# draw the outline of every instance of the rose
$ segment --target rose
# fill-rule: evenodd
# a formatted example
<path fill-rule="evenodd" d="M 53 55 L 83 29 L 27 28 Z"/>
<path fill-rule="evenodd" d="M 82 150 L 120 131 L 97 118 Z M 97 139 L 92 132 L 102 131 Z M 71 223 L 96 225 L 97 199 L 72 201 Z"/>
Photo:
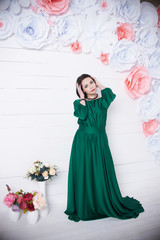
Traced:
<path fill-rule="evenodd" d="M 82 49 L 82 48 L 81 44 L 77 41 L 71 44 L 71 49 L 73 53 L 81 53 Z"/>
<path fill-rule="evenodd" d="M 49 166 L 50 168 L 50 163 L 48 162 L 43 165 L 48 168 Z"/>
<path fill-rule="evenodd" d="M 8 0 L 4 0 L 0 1 L 0 9 L 4 10 L 5 9 L 6 11 L 9 7 L 10 12 L 17 15 L 18 14 L 21 12 L 21 7 L 28 8 L 30 4 L 30 0 L 18 0 L 14 1 Z"/>
<path fill-rule="evenodd" d="M 127 77 L 125 81 L 125 85 L 128 95 L 134 99 L 138 98 L 150 91 L 151 82 L 151 78 L 148 71 L 145 67 L 141 66 L 135 66 Z"/>
<path fill-rule="evenodd" d="M 151 3 L 147 2 L 142 2 L 141 5 L 141 12 L 140 17 L 138 21 L 140 26 L 144 26 L 144 25 L 149 27 L 150 26 L 156 26 L 158 21 L 158 15 L 156 9 Z"/>
<path fill-rule="evenodd" d="M 159 125 L 159 121 L 156 119 L 154 119 L 147 122 L 144 122 L 142 126 L 143 126 L 143 131 L 145 135 L 146 136 L 153 135 L 157 130 Z"/>
<path fill-rule="evenodd" d="M 43 208 L 45 205 L 45 198 L 44 200 L 43 195 L 44 194 L 37 192 L 35 196 L 33 198 L 33 202 L 35 209 L 39 209 L 39 210 Z"/>
<path fill-rule="evenodd" d="M 134 32 L 131 24 L 127 23 L 120 23 L 119 27 L 117 29 L 118 40 L 120 40 L 124 38 L 128 40 L 133 40 L 134 36 Z"/>
<path fill-rule="evenodd" d="M 53 38 L 53 42 L 57 43 L 58 46 L 67 46 L 76 41 L 80 35 L 82 30 L 81 27 L 79 20 L 79 19 L 72 15 L 68 15 L 70 16 L 64 16 L 57 20 L 57 21 L 53 29 L 54 34 Z"/>
<path fill-rule="evenodd" d="M 160 77 L 160 48 L 156 49 L 149 55 L 149 58 L 148 69 L 152 78 L 154 78 L 159 79 Z"/>
<path fill-rule="evenodd" d="M 49 14 L 55 15 L 59 15 L 63 14 L 67 12 L 69 8 L 69 4 L 71 0 L 61 0 L 51 1 L 41 0 L 37 0 L 37 4 L 42 7 L 43 7 L 44 10 Z"/>
<path fill-rule="evenodd" d="M 41 14 L 37 15 L 34 13 L 30 13 L 26 15 L 21 15 L 21 16 L 17 21 L 15 32 L 15 36 L 18 43 L 22 46 L 28 48 L 32 48 L 39 49 L 46 45 L 47 43 L 49 32 L 49 26 L 44 16 L 40 15 Z"/>
<path fill-rule="evenodd" d="M 142 50 L 145 49 L 145 50 L 149 50 L 149 51 L 155 47 L 157 43 L 158 39 L 158 37 L 156 31 L 154 27 L 150 27 L 146 26 L 145 27 L 141 27 L 137 32 L 136 34 L 136 38 L 135 42 L 141 46 Z"/>
<path fill-rule="evenodd" d="M 148 95 L 144 96 L 140 102 L 139 106 L 138 107 L 138 113 L 140 117 L 143 121 L 148 121 L 156 118 L 159 112 L 159 104 L 155 95 L 151 94 L 153 95 Z"/>
<path fill-rule="evenodd" d="M 140 15 L 141 6 L 140 5 L 140 1 L 138 0 L 130 1 L 132 0 L 118 0 L 117 3 L 117 16 L 123 19 L 128 22 L 132 23 L 136 23 Z"/>
<path fill-rule="evenodd" d="M 15 195 L 12 193 L 10 193 L 6 195 L 3 201 L 6 206 L 11 207 L 15 201 Z"/>
<path fill-rule="evenodd" d="M 28 211 L 34 211 L 35 209 L 34 204 L 32 203 L 27 203 L 27 207 Z"/>
<path fill-rule="evenodd" d="M 11 14 L 7 11 L 1 11 L 0 9 L 0 40 L 2 40 L 3 38 L 3 40 L 8 38 L 9 37 L 13 34 L 13 20 Z"/>
<path fill-rule="evenodd" d="M 55 169 L 50 169 L 49 174 L 51 175 L 55 175 Z"/>
<path fill-rule="evenodd" d="M 26 202 L 28 202 L 32 200 L 33 196 L 33 194 L 29 193 L 27 193 L 23 195 L 23 200 Z"/>
<path fill-rule="evenodd" d="M 46 171 L 45 170 L 42 174 L 44 178 L 48 176 L 48 172 Z"/>
<path fill-rule="evenodd" d="M 22 201 L 20 203 L 20 209 L 24 210 L 25 208 L 26 210 L 27 204 L 22 198 Z"/>
<path fill-rule="evenodd" d="M 113 50 L 111 54 L 110 63 L 113 68 L 117 71 L 124 71 L 129 70 L 136 64 L 139 54 L 139 49 L 137 45 L 131 41 L 125 39 L 121 39 L 123 40 L 118 41 Z"/>
<path fill-rule="evenodd" d="M 104 64 L 109 64 L 109 54 L 107 54 L 101 53 L 100 58 L 101 62 Z"/>

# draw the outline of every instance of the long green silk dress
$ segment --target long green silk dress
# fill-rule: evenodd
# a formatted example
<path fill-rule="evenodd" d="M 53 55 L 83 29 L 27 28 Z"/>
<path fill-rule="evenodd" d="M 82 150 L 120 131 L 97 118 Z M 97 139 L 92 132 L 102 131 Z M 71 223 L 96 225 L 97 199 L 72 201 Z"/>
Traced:
<path fill-rule="evenodd" d="M 67 207 L 64 213 L 68 215 L 68 219 L 77 222 L 81 220 L 85 221 L 99 219 L 109 217 L 113 217 L 121 219 L 129 219 L 138 217 L 139 213 L 143 212 L 144 210 L 140 202 L 132 197 L 122 197 L 117 181 L 113 162 L 105 129 L 108 108 L 116 96 L 110 88 L 106 88 L 101 91 L 101 97 L 94 100 L 86 101 L 86 107 L 80 103 L 80 99 L 74 101 L 74 114 L 78 119 L 79 128 L 77 130 L 73 140 L 70 158 L 68 177 L 68 184 Z"/>

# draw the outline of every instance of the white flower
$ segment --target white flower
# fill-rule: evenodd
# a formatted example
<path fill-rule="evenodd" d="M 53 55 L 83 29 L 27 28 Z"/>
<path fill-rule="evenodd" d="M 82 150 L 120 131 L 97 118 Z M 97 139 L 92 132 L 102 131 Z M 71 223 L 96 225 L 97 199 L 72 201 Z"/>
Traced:
<path fill-rule="evenodd" d="M 140 15 L 140 1 L 138 0 L 117 0 L 117 17 L 119 17 L 126 21 L 126 22 L 131 23 L 136 23 Z"/>
<path fill-rule="evenodd" d="M 156 118 L 159 112 L 160 108 L 159 100 L 157 98 L 154 94 L 149 94 L 145 96 L 141 99 L 141 100 L 138 107 L 138 113 L 140 117 L 143 121 L 148 121 L 153 119 Z"/>
<path fill-rule="evenodd" d="M 152 49 L 156 46 L 158 39 L 156 32 L 156 29 L 154 27 L 150 27 L 146 26 L 145 27 L 141 27 L 137 32 L 136 34 L 136 38 L 135 43 L 137 43 L 142 49 L 142 51 L 149 51 L 154 50 Z"/>
<path fill-rule="evenodd" d="M 154 155 L 156 163 L 159 164 L 160 164 L 160 151 L 157 151 Z"/>
<path fill-rule="evenodd" d="M 152 153 L 158 155 L 155 157 L 159 158 L 160 148 L 160 128 L 156 133 L 148 138 L 147 145 L 148 150 Z"/>
<path fill-rule="evenodd" d="M 35 166 L 31 166 L 33 167 L 30 167 L 28 171 L 29 171 L 29 173 L 33 174 L 34 172 L 35 174 L 36 170 Z"/>
<path fill-rule="evenodd" d="M 154 94 L 156 94 L 157 98 L 160 98 L 160 80 L 152 80 L 153 88 Z"/>
<path fill-rule="evenodd" d="M 148 2 L 142 2 L 141 5 L 141 12 L 140 16 L 139 21 L 138 20 L 140 26 L 144 26 L 144 25 L 149 27 L 150 26 L 157 26 L 158 18 L 158 14 L 155 7 L 154 6 L 154 5 Z"/>
<path fill-rule="evenodd" d="M 33 198 L 33 202 L 35 209 L 39 209 L 39 210 L 45 207 L 46 203 L 45 199 L 44 198 L 42 193 L 38 192 L 37 192 L 35 196 Z"/>
<path fill-rule="evenodd" d="M 149 58 L 148 69 L 152 78 L 160 79 L 160 48 L 156 49 L 149 55 Z"/>
<path fill-rule="evenodd" d="M 13 21 L 12 17 L 10 13 L 6 11 L 1 11 L 0 9 L 0 40 L 5 39 L 6 39 L 12 35 L 13 33 Z"/>
<path fill-rule="evenodd" d="M 104 13 L 110 15 L 113 14 L 115 15 L 116 11 L 116 0 L 99 0 L 98 2 L 99 8 L 100 10 L 106 12 Z"/>
<path fill-rule="evenodd" d="M 70 8 L 73 12 L 77 14 L 81 13 L 84 14 L 84 11 L 88 8 L 89 8 L 97 3 L 97 0 L 71 0 L 70 4 Z"/>
<path fill-rule="evenodd" d="M 157 46 L 158 47 L 160 48 L 160 30 L 159 30 L 157 35 L 158 39 Z"/>
<path fill-rule="evenodd" d="M 37 15 L 33 13 L 31 13 L 24 16 L 22 15 L 18 20 L 17 26 L 16 27 L 15 36 L 18 43 L 24 47 L 28 48 L 32 48 L 39 49 L 46 45 L 49 33 L 49 26 L 45 18 L 41 15 Z"/>
<path fill-rule="evenodd" d="M 50 167 L 50 163 L 48 162 L 47 162 L 43 165 L 46 167 Z"/>
<path fill-rule="evenodd" d="M 66 15 L 59 17 L 53 29 L 53 41 L 55 44 L 56 42 L 58 46 L 67 46 L 71 44 L 72 43 L 77 40 L 82 31 L 80 23 L 78 18 L 72 15 L 64 16 Z"/>
<path fill-rule="evenodd" d="M 115 33 L 117 28 L 117 24 L 114 20 L 110 21 L 106 21 L 106 18 L 105 13 L 98 16 L 95 14 L 89 16 L 85 19 L 86 18 L 82 19 L 81 17 L 81 21 L 83 28 L 83 33 L 80 39 L 79 39 L 82 44 L 82 51 L 86 53 L 88 53 L 92 52 L 96 57 L 100 57 L 101 53 L 109 53 L 112 49 L 118 40 L 117 36 Z"/>
<path fill-rule="evenodd" d="M 129 70 L 136 64 L 139 54 L 139 49 L 137 45 L 131 41 L 125 39 L 121 39 L 116 45 L 111 54 L 110 61 L 111 66 L 117 71 L 124 71 Z"/>
<path fill-rule="evenodd" d="M 15 1 L 9 0 L 4 0 L 0 1 L 0 9 L 6 9 L 4 10 L 8 9 L 12 12 L 11 13 L 15 14 L 19 14 L 21 12 L 21 8 L 28 8 L 30 5 L 30 0 L 13 0 Z"/>

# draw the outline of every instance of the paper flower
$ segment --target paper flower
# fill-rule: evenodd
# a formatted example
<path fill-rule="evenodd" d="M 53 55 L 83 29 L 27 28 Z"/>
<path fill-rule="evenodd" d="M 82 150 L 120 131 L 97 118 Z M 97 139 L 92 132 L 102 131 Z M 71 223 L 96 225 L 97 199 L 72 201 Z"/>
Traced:
<path fill-rule="evenodd" d="M 137 45 L 131 41 L 124 39 L 123 39 L 118 42 L 113 50 L 112 54 L 111 52 L 111 57 L 110 62 L 111 66 L 117 71 L 124 71 L 129 70 L 136 64 L 139 54 L 139 49 Z"/>
<path fill-rule="evenodd" d="M 141 9 L 140 5 L 140 1 L 138 0 L 133 0 L 135 1 L 129 0 L 117 0 L 117 17 L 119 17 L 129 23 L 136 23 L 139 18 L 140 14 L 140 9 Z"/>
<path fill-rule="evenodd" d="M 61 0 L 55 1 L 37 0 L 37 4 L 43 8 L 47 13 L 53 15 L 57 15 L 55 16 L 63 14 L 67 12 L 69 8 L 69 4 L 71 0 Z"/>
<path fill-rule="evenodd" d="M 146 27 L 142 27 L 137 31 L 136 36 L 135 43 L 137 43 L 142 49 L 142 51 L 147 51 L 145 50 L 149 51 L 153 50 L 155 48 L 158 41 L 157 32 L 156 34 L 156 29 L 154 27 L 144 26 Z"/>
<path fill-rule="evenodd" d="M 157 9 L 158 19 L 157 25 L 159 29 L 160 27 L 160 4 Z"/>
<path fill-rule="evenodd" d="M 148 2 L 142 2 L 141 5 L 141 11 L 139 21 L 138 19 L 139 24 L 137 25 L 142 26 L 149 26 L 147 27 L 152 26 L 157 26 L 158 18 L 158 14 L 155 7 L 154 6 L 154 5 Z"/>
<path fill-rule="evenodd" d="M 82 48 L 81 44 L 77 41 L 71 44 L 71 49 L 73 53 L 81 53 L 82 52 Z"/>
<path fill-rule="evenodd" d="M 149 58 L 148 69 L 152 78 L 160 79 L 160 48 L 156 49 L 149 55 Z"/>
<path fill-rule="evenodd" d="M 102 11 L 105 11 L 105 14 L 112 15 L 110 14 L 114 14 L 115 16 L 116 10 L 116 1 L 114 0 L 98 0 L 99 9 Z M 102 14 L 99 12 L 98 10 L 99 14 Z"/>
<path fill-rule="evenodd" d="M 106 21 L 106 17 L 104 13 L 104 15 L 99 15 L 97 16 L 93 14 L 94 15 L 87 16 L 87 18 L 82 20 L 81 18 L 81 21 L 83 30 L 83 34 L 81 36 L 79 40 L 82 44 L 82 51 L 85 53 L 90 53 L 92 52 L 96 57 L 100 57 L 101 53 L 110 53 L 117 41 L 118 41 L 117 36 L 115 33 L 117 28 L 117 23 L 114 21 Z"/>
<path fill-rule="evenodd" d="M 148 95 L 144 96 L 142 100 L 140 102 L 138 108 L 138 113 L 140 117 L 142 120 L 143 121 L 147 122 L 148 121 L 156 118 L 158 114 L 160 109 L 159 104 L 155 95 L 151 94 L 153 95 Z"/>
<path fill-rule="evenodd" d="M 100 59 L 102 63 L 107 65 L 108 63 L 109 65 L 109 54 L 105 53 L 107 54 L 102 53 L 100 56 Z"/>
<path fill-rule="evenodd" d="M 148 150 L 152 153 L 155 154 L 160 152 L 160 131 L 159 129 L 156 133 L 148 138 L 147 145 Z"/>
<path fill-rule="evenodd" d="M 160 151 L 157 151 L 154 155 L 155 160 L 157 164 L 160 164 Z"/>
<path fill-rule="evenodd" d="M 160 31 L 159 29 L 157 36 L 158 38 L 157 47 L 160 48 Z"/>
<path fill-rule="evenodd" d="M 148 71 L 145 67 L 141 66 L 135 66 L 127 77 L 125 81 L 125 85 L 128 95 L 134 99 L 138 98 L 142 96 L 148 92 L 150 91 L 151 82 L 151 78 Z"/>
<path fill-rule="evenodd" d="M 157 130 L 159 125 L 159 121 L 156 119 L 154 119 L 147 122 L 145 122 L 141 125 L 143 126 L 143 131 L 145 135 L 145 136 L 149 137 L 148 136 L 155 134 L 155 133 Z"/>
<path fill-rule="evenodd" d="M 6 39 L 12 35 L 13 33 L 13 21 L 12 17 L 10 13 L 6 11 L 1 11 L 0 9 L 0 40 L 2 40 Z"/>
<path fill-rule="evenodd" d="M 97 1 L 98 0 L 71 0 L 70 5 L 70 9 L 76 14 L 80 14 L 80 13 L 84 14 L 85 9 L 90 8 L 90 7 L 95 5 Z"/>
<path fill-rule="evenodd" d="M 15 36 L 18 43 L 22 46 L 28 48 L 32 48 L 39 49 L 46 45 L 49 33 L 49 26 L 45 18 L 41 15 L 37 15 L 33 13 L 31 13 L 24 16 L 24 15 L 21 16 L 18 21 L 15 32 Z"/>
<path fill-rule="evenodd" d="M 131 24 L 127 23 L 120 23 L 117 29 L 118 40 L 120 40 L 124 38 L 128 40 L 133 40 L 134 38 L 134 32 Z"/>
<path fill-rule="evenodd" d="M 154 94 L 156 94 L 157 98 L 160 98 L 160 80 L 152 80 L 153 90 Z"/>
<path fill-rule="evenodd" d="M 69 16 L 63 16 L 58 19 L 53 29 L 53 41 L 55 44 L 56 42 L 58 46 L 67 46 L 76 41 L 81 33 L 81 26 L 79 20 L 79 19 L 72 15 L 67 15 Z"/>
<path fill-rule="evenodd" d="M 19 14 L 21 12 L 21 8 L 28 8 L 30 5 L 30 0 L 13 0 L 15 1 L 9 0 L 5 0 L 4 2 L 4 0 L 0 2 L 0 9 L 7 10 L 8 8 L 10 12 L 11 10 L 11 13 L 15 14 Z"/>

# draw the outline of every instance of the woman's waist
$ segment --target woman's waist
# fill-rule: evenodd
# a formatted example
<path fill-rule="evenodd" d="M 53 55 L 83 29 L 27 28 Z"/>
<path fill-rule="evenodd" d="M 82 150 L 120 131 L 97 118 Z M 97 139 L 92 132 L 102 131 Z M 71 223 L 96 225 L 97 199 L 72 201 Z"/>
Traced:
<path fill-rule="evenodd" d="M 100 133 L 105 132 L 105 126 L 95 126 L 91 127 L 93 126 L 88 126 L 80 125 L 78 130 L 83 131 L 87 133 Z"/>

